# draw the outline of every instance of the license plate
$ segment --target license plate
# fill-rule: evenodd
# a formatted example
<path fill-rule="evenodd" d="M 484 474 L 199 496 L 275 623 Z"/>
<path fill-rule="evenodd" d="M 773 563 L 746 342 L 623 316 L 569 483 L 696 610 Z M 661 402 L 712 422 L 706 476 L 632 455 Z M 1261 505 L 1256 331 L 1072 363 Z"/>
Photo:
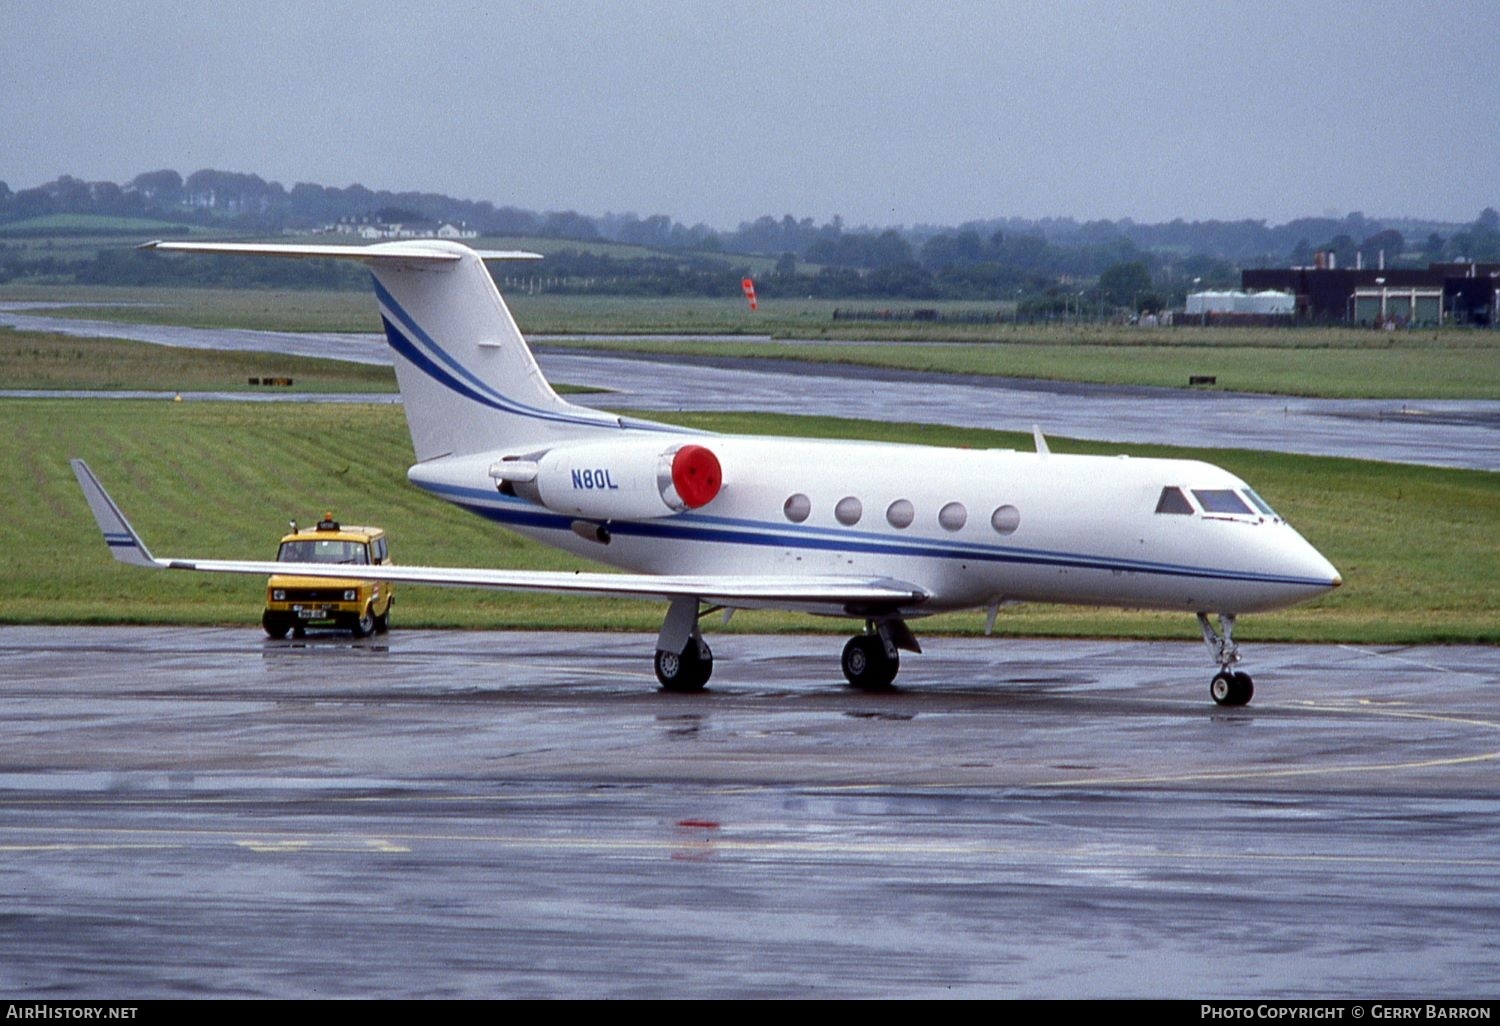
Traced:
<path fill-rule="evenodd" d="M 297 607 L 296 612 L 299 618 L 306 619 L 322 619 L 327 618 L 329 614 L 326 609 L 319 608 Z"/>

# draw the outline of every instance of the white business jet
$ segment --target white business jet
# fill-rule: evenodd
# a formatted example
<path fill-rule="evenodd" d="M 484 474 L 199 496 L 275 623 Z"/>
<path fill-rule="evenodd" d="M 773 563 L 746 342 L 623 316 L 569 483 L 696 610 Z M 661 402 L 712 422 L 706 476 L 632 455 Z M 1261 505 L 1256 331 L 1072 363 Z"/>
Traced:
<path fill-rule="evenodd" d="M 1339 572 L 1243 481 L 1218 467 L 1198 461 L 1051 454 L 1039 430 L 1035 452 L 963 450 L 900 444 L 710 434 L 591 410 L 562 400 L 545 380 L 483 261 L 534 258 L 535 253 L 479 253 L 456 243 L 422 240 L 359 247 L 161 242 L 155 250 L 356 260 L 370 268 L 416 454 L 407 476 L 415 485 L 515 532 L 629 572 L 571 573 L 400 566 L 377 567 L 154 557 L 84 463 L 73 466 L 111 551 L 122 562 L 145 567 L 262 575 L 274 573 L 443 585 L 653 598 L 669 606 L 656 643 L 655 674 L 668 691 L 697 691 L 709 680 L 713 658 L 699 621 L 716 610 L 775 608 L 856 619 L 865 626 L 844 648 L 841 668 L 852 686 L 888 688 L 897 673 L 900 650 L 922 651 L 907 621 L 937 612 L 986 609 L 991 630 L 1001 604 L 1043 602 L 1194 612 L 1217 666 L 1210 693 L 1220 705 L 1243 705 L 1254 692 L 1232 636 L 1237 614 L 1287 607 L 1340 586 Z"/>

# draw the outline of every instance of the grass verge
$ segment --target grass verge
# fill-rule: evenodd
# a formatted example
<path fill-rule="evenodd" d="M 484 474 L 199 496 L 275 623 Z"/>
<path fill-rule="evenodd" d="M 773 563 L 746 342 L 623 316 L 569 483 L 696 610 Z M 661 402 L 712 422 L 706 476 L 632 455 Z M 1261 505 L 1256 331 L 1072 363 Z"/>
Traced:
<path fill-rule="evenodd" d="M 264 583 L 255 578 L 147 572 L 111 561 L 66 463 L 72 455 L 86 458 L 159 555 L 268 559 L 288 518 L 305 520 L 331 508 L 342 518 L 385 525 L 401 563 L 576 570 L 580 561 L 506 533 L 418 491 L 404 480 L 412 456 L 401 409 L 393 406 L 0 400 L 0 434 L 9 457 L 0 463 L 0 489 L 8 497 L 0 537 L 8 568 L 0 589 L 0 623 L 256 624 Z M 1242 640 L 1390 643 L 1500 642 L 1500 551 L 1493 534 L 1500 517 L 1500 474 L 1264 453 L 1129 446 L 1133 454 L 1206 457 L 1245 477 L 1341 569 L 1348 583 L 1340 591 L 1301 608 L 1245 619 Z M 396 625 L 655 630 L 662 610 L 653 603 L 406 587 L 398 598 Z M 674 416 L 679 423 L 712 430 L 886 439 L 928 444 L 1030 448 L 1026 437 L 986 431 L 815 418 L 730 414 Z M 1003 613 L 997 626 L 1001 634 L 1194 639 L 1197 628 L 1188 616 L 1025 605 Z M 832 630 L 843 633 L 848 624 L 774 613 L 740 613 L 729 628 L 736 631 Z M 919 633 L 982 631 L 982 612 L 924 620 Z M 1054 439 L 1055 451 L 1118 452 L 1125 447 Z"/>

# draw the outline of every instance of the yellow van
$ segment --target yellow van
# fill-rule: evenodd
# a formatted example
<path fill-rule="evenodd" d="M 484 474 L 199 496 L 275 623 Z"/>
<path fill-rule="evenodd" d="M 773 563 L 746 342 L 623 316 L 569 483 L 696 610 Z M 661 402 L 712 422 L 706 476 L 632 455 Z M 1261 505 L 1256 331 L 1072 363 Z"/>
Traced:
<path fill-rule="evenodd" d="M 284 638 L 289 631 L 300 638 L 308 626 L 330 626 L 351 631 L 357 638 L 388 630 L 394 587 L 388 582 L 277 575 L 269 577 L 262 626 L 269 637 Z M 292 531 L 281 539 L 277 562 L 361 565 L 385 565 L 390 563 L 386 533 L 379 527 L 340 525 L 329 512 L 315 526 L 299 530 L 293 522 Z"/>

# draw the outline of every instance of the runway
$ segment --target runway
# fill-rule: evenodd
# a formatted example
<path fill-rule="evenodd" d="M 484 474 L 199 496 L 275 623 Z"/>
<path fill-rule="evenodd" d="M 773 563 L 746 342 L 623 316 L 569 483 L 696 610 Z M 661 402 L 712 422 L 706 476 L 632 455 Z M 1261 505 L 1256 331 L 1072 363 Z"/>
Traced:
<path fill-rule="evenodd" d="M 377 642 L 336 635 L 273 643 L 249 627 L 228 629 L 0 628 L 0 990 L 34 997 L 337 996 L 435 997 L 908 996 L 1464 997 L 1493 993 L 1500 980 L 1500 721 L 1492 707 L 1500 676 L 1492 648 L 1246 645 L 1258 692 L 1251 707 L 1220 710 L 1206 696 L 1210 667 L 1200 644 L 934 638 L 903 666 L 899 692 L 866 696 L 841 685 L 835 636 L 711 635 L 717 659 L 709 694 L 681 697 L 656 690 L 646 635 L 394 631 Z"/>
<path fill-rule="evenodd" d="M 550 380 L 610 390 L 588 401 L 610 408 L 649 411 L 712 410 L 800 413 L 1029 432 L 1035 424 L 1051 435 L 1126 443 L 1268 450 L 1500 471 L 1500 400 L 1340 400 L 1086 384 L 827 365 L 796 361 L 569 351 L 567 337 L 536 336 L 538 362 Z M 21 329 L 134 340 L 174 346 L 261 351 L 389 364 L 390 355 L 382 336 L 186 328 L 71 319 L 37 311 L 34 304 L 0 303 L 0 322 Z M 395 401 L 394 396 L 299 396 L 296 401 Z M 261 393 L 205 394 L 200 398 L 269 401 L 284 397 Z"/>

